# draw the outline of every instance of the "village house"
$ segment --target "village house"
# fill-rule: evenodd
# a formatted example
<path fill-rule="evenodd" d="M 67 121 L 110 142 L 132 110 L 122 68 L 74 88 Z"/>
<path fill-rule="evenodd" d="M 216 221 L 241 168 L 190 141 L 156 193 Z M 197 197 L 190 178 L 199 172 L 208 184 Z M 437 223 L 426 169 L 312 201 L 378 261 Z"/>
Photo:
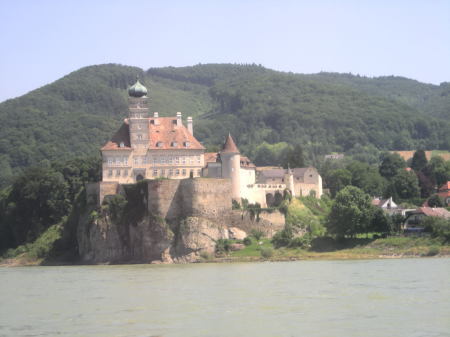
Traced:
<path fill-rule="evenodd" d="M 446 219 L 450 219 L 450 212 L 443 208 L 420 207 L 416 209 L 406 213 L 406 218 L 403 225 L 403 230 L 406 231 L 415 232 L 415 231 L 419 232 L 423 231 L 424 228 L 421 223 L 425 217 L 438 217 Z"/>

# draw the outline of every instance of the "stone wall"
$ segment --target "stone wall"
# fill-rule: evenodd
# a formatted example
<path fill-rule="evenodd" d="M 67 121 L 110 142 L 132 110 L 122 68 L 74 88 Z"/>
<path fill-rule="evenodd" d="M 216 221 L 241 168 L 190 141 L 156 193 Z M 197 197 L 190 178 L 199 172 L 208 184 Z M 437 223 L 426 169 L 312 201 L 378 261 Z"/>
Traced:
<path fill-rule="evenodd" d="M 173 180 L 154 180 L 148 181 L 148 210 L 154 214 L 166 219 L 170 220 L 192 216 L 197 216 L 209 218 L 215 218 L 222 215 L 231 209 L 231 183 L 229 179 L 195 178 L 196 179 Z"/>

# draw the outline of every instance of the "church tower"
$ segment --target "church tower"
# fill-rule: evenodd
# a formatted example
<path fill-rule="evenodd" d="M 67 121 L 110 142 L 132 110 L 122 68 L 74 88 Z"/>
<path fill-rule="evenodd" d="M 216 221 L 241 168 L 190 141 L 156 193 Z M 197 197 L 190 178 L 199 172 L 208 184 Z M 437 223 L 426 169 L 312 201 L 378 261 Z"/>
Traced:
<path fill-rule="evenodd" d="M 229 134 L 224 144 L 223 148 L 220 152 L 220 156 L 222 163 L 222 178 L 230 178 L 232 185 L 232 198 L 240 203 L 241 202 L 240 187 L 240 153 L 235 143 L 230 134 Z"/>
<path fill-rule="evenodd" d="M 129 106 L 129 120 L 130 139 L 131 147 L 135 149 L 147 149 L 149 142 L 149 113 L 147 93 L 146 87 L 141 84 L 137 77 L 136 83 L 128 89 L 129 99 L 128 98 Z"/>

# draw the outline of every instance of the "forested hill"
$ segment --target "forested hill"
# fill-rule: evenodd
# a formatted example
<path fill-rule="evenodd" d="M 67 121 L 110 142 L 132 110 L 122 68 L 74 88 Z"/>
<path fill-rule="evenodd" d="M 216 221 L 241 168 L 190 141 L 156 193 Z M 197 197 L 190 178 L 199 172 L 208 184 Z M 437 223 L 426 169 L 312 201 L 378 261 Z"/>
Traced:
<path fill-rule="evenodd" d="M 4 186 L 13 174 L 18 173 L 22 168 L 48 161 L 68 159 L 73 157 L 98 153 L 99 148 L 117 128 L 127 115 L 126 87 L 133 83 L 138 73 L 150 91 L 151 111 L 158 111 L 162 116 L 173 115 L 178 111 L 194 116 L 195 135 L 208 146 L 221 143 L 228 132 L 232 133 L 243 151 L 254 159 L 261 154 L 256 151 L 264 142 L 271 144 L 301 144 L 308 156 L 315 156 L 335 151 L 353 151 L 366 148 L 389 149 L 450 149 L 450 84 L 432 85 L 397 77 L 366 78 L 347 74 L 324 73 L 309 75 L 278 72 L 255 65 L 212 64 L 178 68 L 152 68 L 147 71 L 134 67 L 109 64 L 83 68 L 68 75 L 55 82 L 20 97 L 0 103 L 0 186 Z"/>

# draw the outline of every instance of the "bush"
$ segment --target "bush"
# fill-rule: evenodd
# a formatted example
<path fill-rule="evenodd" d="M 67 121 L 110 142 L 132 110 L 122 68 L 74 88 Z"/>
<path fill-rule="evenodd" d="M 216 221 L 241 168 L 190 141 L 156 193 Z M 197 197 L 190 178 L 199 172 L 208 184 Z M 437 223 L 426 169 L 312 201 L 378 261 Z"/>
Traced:
<path fill-rule="evenodd" d="M 210 253 L 206 251 L 201 251 L 200 254 L 200 256 L 203 260 L 208 261 L 212 260 L 213 259 L 213 255 Z"/>
<path fill-rule="evenodd" d="M 252 229 L 251 232 L 251 236 L 252 236 L 258 241 L 262 238 L 264 237 L 264 232 L 260 231 L 262 230 Z"/>
<path fill-rule="evenodd" d="M 247 237 L 243 239 L 243 244 L 247 246 L 251 245 L 252 243 L 252 241 L 250 237 Z"/>
<path fill-rule="evenodd" d="M 216 241 L 216 245 L 215 249 L 216 253 L 221 254 L 227 253 L 230 251 L 231 247 L 231 241 L 227 239 L 220 239 Z"/>
<path fill-rule="evenodd" d="M 269 247 L 262 247 L 260 251 L 261 256 L 266 259 L 267 259 L 273 256 L 273 249 Z"/>
<path fill-rule="evenodd" d="M 439 254 L 440 252 L 440 248 L 437 246 L 431 246 L 428 251 L 425 255 L 426 256 L 434 256 Z"/>
<path fill-rule="evenodd" d="M 447 242 L 450 242 L 450 220 L 437 217 L 426 217 L 420 224 L 424 227 L 425 231 L 431 232 L 433 236 L 441 239 Z"/>
<path fill-rule="evenodd" d="M 311 245 L 312 238 L 310 234 L 305 234 L 305 235 L 291 239 L 291 240 L 288 245 L 289 248 L 297 248 L 308 249 L 312 246 Z"/>
<path fill-rule="evenodd" d="M 271 242 L 275 247 L 276 248 L 284 247 L 288 246 L 293 236 L 292 228 L 288 225 L 286 225 L 284 229 L 276 233 L 272 238 Z"/>

